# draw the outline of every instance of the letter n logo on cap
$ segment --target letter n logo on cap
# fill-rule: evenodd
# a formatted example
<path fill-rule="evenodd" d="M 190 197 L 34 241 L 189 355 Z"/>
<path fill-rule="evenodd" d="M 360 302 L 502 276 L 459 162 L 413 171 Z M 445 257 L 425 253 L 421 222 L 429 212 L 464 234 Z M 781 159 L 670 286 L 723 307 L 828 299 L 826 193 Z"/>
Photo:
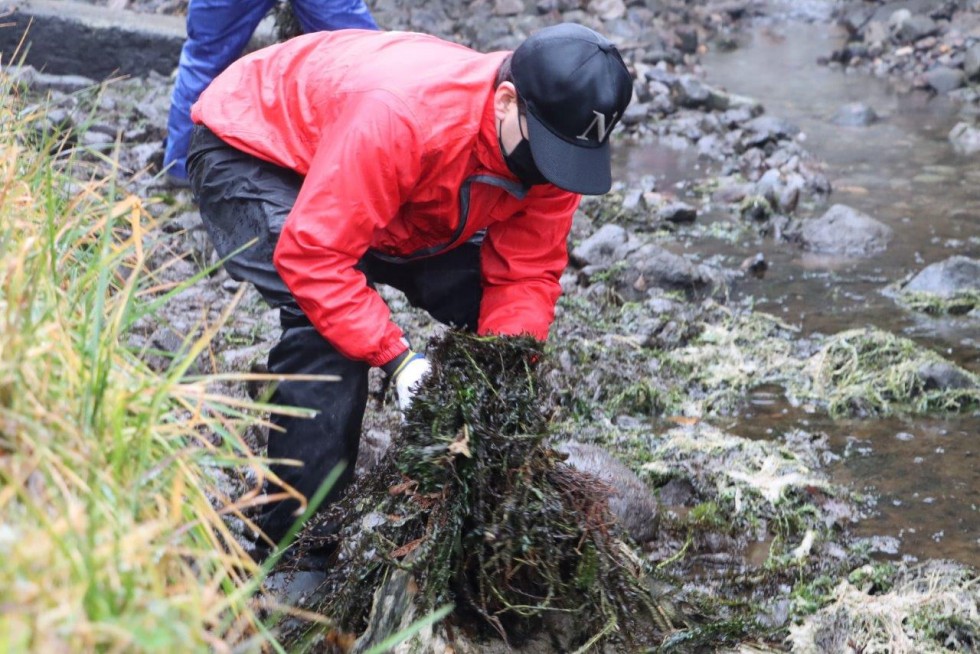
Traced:
<path fill-rule="evenodd" d="M 581 134 L 577 136 L 577 139 L 584 140 L 589 140 L 588 134 L 595 126 L 597 133 L 597 140 L 600 144 L 604 140 L 609 130 L 615 122 L 619 112 L 613 114 L 612 120 L 610 125 L 607 129 L 605 115 L 597 110 L 592 110 L 595 116 L 590 123 Z"/>

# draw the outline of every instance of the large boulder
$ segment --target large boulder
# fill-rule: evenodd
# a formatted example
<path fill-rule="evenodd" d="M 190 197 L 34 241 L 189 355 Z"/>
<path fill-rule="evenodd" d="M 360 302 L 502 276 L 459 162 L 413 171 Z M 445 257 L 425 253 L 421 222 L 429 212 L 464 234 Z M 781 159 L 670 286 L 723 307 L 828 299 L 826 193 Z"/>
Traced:
<path fill-rule="evenodd" d="M 928 293 L 945 297 L 949 297 L 959 292 L 972 290 L 980 291 L 980 260 L 973 259 L 963 256 L 955 256 L 946 260 L 929 265 L 913 277 L 903 288 L 903 292 L 915 292 Z"/>
<path fill-rule="evenodd" d="M 594 476 L 610 487 L 609 507 L 617 522 L 639 545 L 656 538 L 659 520 L 659 509 L 653 493 L 637 475 L 608 451 L 594 444 L 568 441 L 556 444 L 556 449 L 568 457 L 565 462 L 576 469 Z"/>
<path fill-rule="evenodd" d="M 859 211 L 845 205 L 834 205 L 820 218 L 807 222 L 802 229 L 801 236 L 802 245 L 808 251 L 831 254 L 848 255 L 869 255 L 884 251 L 894 232 L 890 227 Z"/>

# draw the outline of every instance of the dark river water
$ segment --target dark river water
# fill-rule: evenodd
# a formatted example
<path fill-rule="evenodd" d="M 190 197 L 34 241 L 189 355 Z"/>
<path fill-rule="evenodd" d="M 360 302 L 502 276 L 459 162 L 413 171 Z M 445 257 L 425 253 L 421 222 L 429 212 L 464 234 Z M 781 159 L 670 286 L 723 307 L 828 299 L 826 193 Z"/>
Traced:
<path fill-rule="evenodd" d="M 842 203 L 856 208 L 891 226 L 896 233 L 886 253 L 861 260 L 833 260 L 805 255 L 788 244 L 763 239 L 732 243 L 705 237 L 690 247 L 704 257 L 722 255 L 731 266 L 762 251 L 771 265 L 764 279 L 745 281 L 737 292 L 755 297 L 755 309 L 771 313 L 809 333 L 829 334 L 870 324 L 913 339 L 974 372 L 980 372 L 980 324 L 963 319 L 932 319 L 907 313 L 882 292 L 887 285 L 927 265 L 958 254 L 980 259 L 980 159 L 955 156 L 946 137 L 958 120 L 959 107 L 949 99 L 920 92 L 902 92 L 884 80 L 818 65 L 817 60 L 839 47 L 843 37 L 834 27 L 797 23 L 755 29 L 734 52 L 709 52 L 703 59 L 708 84 L 757 99 L 769 114 L 790 120 L 803 129 L 804 146 L 825 164 L 825 173 L 835 188 L 826 205 L 802 211 L 819 215 L 831 204 Z M 899 557 L 950 558 L 980 567 L 980 417 L 888 419 L 834 421 L 821 414 L 805 414 L 761 389 L 745 413 L 722 427 L 755 439 L 797 427 L 828 434 L 833 450 L 844 457 L 830 468 L 835 481 L 879 497 L 875 515 L 857 526 L 858 534 L 896 537 Z M 632 148 L 620 160 L 620 174 L 628 178 L 653 173 L 662 189 L 680 180 L 700 178 L 707 170 L 694 153 L 654 145 Z M 869 127 L 843 128 L 829 120 L 842 105 L 859 101 L 871 106 L 883 119 Z M 707 214 L 698 220 L 731 219 Z"/>

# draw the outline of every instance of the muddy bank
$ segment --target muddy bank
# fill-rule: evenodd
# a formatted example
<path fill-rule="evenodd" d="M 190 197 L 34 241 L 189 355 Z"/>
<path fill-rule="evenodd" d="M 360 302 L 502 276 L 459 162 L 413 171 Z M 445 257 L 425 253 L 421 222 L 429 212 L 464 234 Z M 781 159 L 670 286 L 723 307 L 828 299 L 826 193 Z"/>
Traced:
<path fill-rule="evenodd" d="M 634 166 L 607 198 L 587 198 L 575 220 L 562 300 L 543 370 L 553 390 L 541 409 L 548 412 L 555 438 L 599 448 L 635 477 L 617 476 L 625 498 L 648 492 L 661 509 L 656 530 L 633 536 L 644 565 L 677 602 L 694 605 L 713 621 L 684 631 L 693 641 L 717 646 L 745 641 L 760 643 L 827 643 L 843 605 L 851 618 L 844 632 L 857 643 L 873 642 L 865 621 L 857 617 L 854 592 L 877 597 L 912 586 L 917 573 L 894 538 L 856 537 L 851 532 L 874 507 L 874 490 L 837 483 L 829 472 L 841 457 L 860 457 L 861 443 L 841 447 L 842 429 L 833 420 L 809 429 L 816 417 L 846 416 L 854 420 L 940 411 L 976 415 L 977 374 L 935 352 L 882 330 L 820 334 L 759 311 L 739 293 L 764 279 L 773 257 L 756 255 L 756 244 L 764 243 L 768 252 L 870 257 L 895 245 L 876 217 L 853 206 L 832 211 L 827 201 L 834 189 L 804 130 L 764 103 L 705 81 L 705 51 L 738 36 L 738 28 L 765 11 L 761 3 L 585 2 L 542 0 L 528 13 L 523 2 L 434 2 L 418 8 L 385 1 L 371 5 L 384 28 L 425 30 L 484 49 L 511 47 L 534 27 L 562 20 L 585 21 L 618 41 L 636 77 L 636 98 L 615 139 L 624 152 L 662 146 L 668 152 L 693 153 L 696 164 L 674 184 Z M 215 260 L 189 197 L 162 184 L 159 173 L 170 81 L 162 75 L 93 88 L 91 80 L 56 78 L 21 70 L 33 93 L 51 93 L 38 129 L 73 126 L 85 174 L 97 175 L 118 158 L 127 189 L 145 198 L 164 225 L 157 257 L 170 279 L 189 279 Z M 278 332 L 278 321 L 253 292 L 216 270 L 174 299 L 164 320 L 138 324 L 131 341 L 140 351 L 175 351 L 203 315 L 213 322 L 241 290 L 240 307 L 216 341 L 214 356 L 198 361 L 198 370 L 239 371 L 261 365 Z M 360 469 L 368 470 L 400 428 L 390 401 L 369 407 Z M 800 422 L 770 430 L 739 420 L 767 395 L 804 412 Z M 442 332 L 399 296 L 385 292 L 397 321 L 419 341 Z M 694 245 L 715 237 L 749 244 L 744 260 L 711 256 Z M 130 2 L 127 7 L 165 13 L 182 10 L 179 2 Z M 916 634 L 923 647 L 943 642 L 946 632 Z M 958 644 L 976 636 L 976 624 L 955 634 Z M 968 592 L 976 585 L 968 571 L 955 582 Z M 884 582 L 868 587 L 866 565 Z M 382 401 L 380 376 L 374 375 L 371 390 Z M 895 566 L 888 574 L 874 567 L 884 558 Z M 813 625 L 809 631 L 789 630 L 798 623 Z M 554 651 L 543 638 L 535 651 Z M 950 619 L 970 622 L 957 608 Z M 880 286 L 900 280 L 879 275 Z M 935 290 L 921 280 L 913 289 Z"/>

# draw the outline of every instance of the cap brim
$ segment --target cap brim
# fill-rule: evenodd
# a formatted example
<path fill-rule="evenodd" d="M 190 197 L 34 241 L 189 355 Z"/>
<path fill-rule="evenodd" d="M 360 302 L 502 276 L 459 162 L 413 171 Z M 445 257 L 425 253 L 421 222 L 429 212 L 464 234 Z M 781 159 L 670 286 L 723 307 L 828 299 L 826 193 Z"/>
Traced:
<path fill-rule="evenodd" d="M 603 195 L 611 189 L 611 154 L 608 140 L 597 147 L 579 146 L 570 143 L 552 133 L 531 111 L 527 111 L 528 138 L 532 155 L 537 168 L 549 182 L 565 190 L 585 195 Z"/>

